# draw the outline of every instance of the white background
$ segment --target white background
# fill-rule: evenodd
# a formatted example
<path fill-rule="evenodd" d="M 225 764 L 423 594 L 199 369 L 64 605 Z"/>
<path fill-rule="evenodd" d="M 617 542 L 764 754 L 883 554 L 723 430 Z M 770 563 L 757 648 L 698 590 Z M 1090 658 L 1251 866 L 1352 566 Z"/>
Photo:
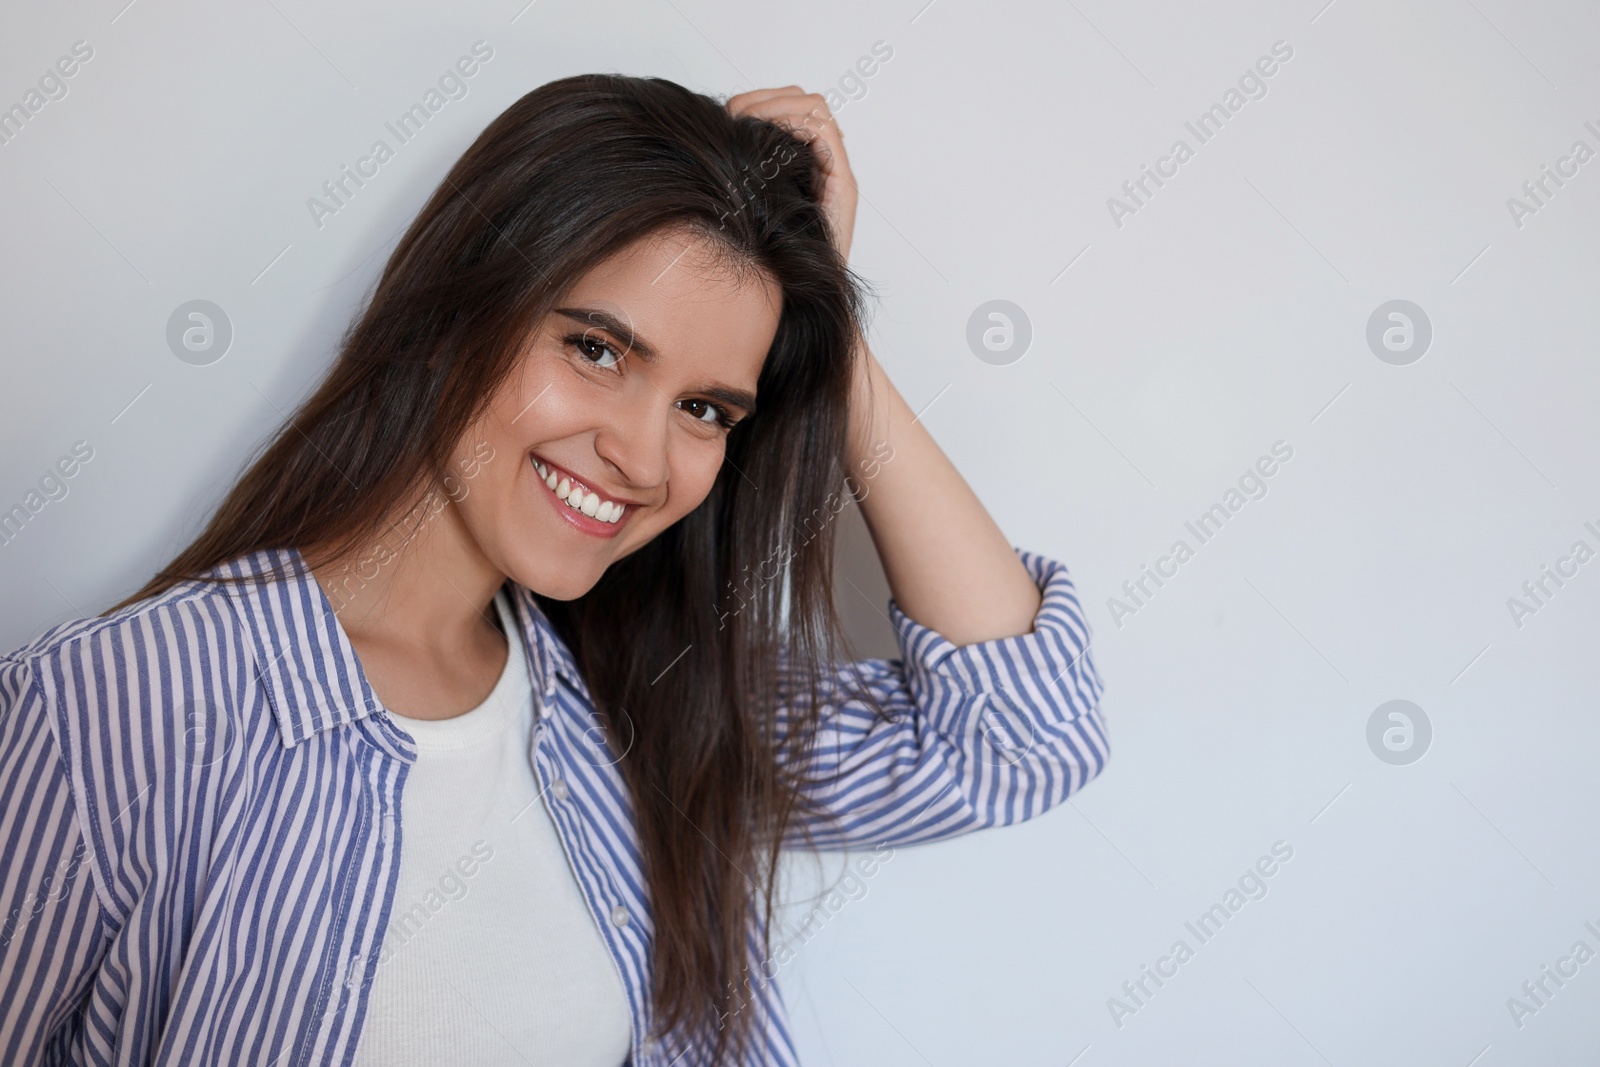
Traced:
<path fill-rule="evenodd" d="M 394 240 L 457 155 L 509 102 L 547 80 L 590 69 L 661 75 L 718 96 L 765 84 L 831 88 L 882 40 L 894 54 L 837 113 L 863 193 L 853 264 L 881 287 L 872 343 L 891 375 L 1016 543 L 1070 564 L 1094 629 L 1114 755 L 1105 774 L 1065 806 L 1026 824 L 897 852 L 782 972 L 801 1051 L 809 1064 L 1335 1064 L 1538 1065 L 1592 1063 L 1600 1030 L 1600 959 L 1590 962 L 1519 1028 L 1506 1002 L 1600 925 L 1595 644 L 1600 562 L 1589 562 L 1519 627 L 1506 602 L 1600 525 L 1595 344 L 1600 159 L 1587 164 L 1519 227 L 1506 202 L 1600 123 L 1600 18 L 1591 6 L 1490 0 L 1182 3 L 736 5 L 705 0 L 363 5 L 98 0 L 87 5 L 12 5 L 0 37 L 0 107 L 12 104 L 78 39 L 95 55 L 0 153 L 0 267 L 5 315 L 0 508 L 9 509 L 80 439 L 95 456 L 0 552 L 4 647 L 128 594 L 193 536 L 250 451 L 313 386 Z M 495 57 L 338 215 L 316 227 L 305 204 L 480 38 Z M 1154 961 L 1277 840 L 1295 850 L 1268 887 L 1119 1027 L 1107 1002 Z M 1120 227 L 1106 201 L 1159 156 L 1277 40 L 1294 49 L 1266 87 Z M 1133 616 L 1115 621 L 1107 604 L 1280 439 L 1294 458 Z M 223 306 L 237 333 L 226 358 L 202 368 L 175 359 L 164 338 L 172 309 L 199 297 Z M 965 343 L 968 315 L 991 298 L 1016 302 L 1032 321 L 1032 347 L 1009 366 L 980 362 Z M 1365 342 L 1368 316 L 1397 297 L 1422 306 L 1435 334 L 1423 358 L 1403 367 L 1380 361 Z M 1367 746 L 1368 716 L 1392 698 L 1424 708 L 1434 735 L 1421 761 L 1394 767 Z"/>

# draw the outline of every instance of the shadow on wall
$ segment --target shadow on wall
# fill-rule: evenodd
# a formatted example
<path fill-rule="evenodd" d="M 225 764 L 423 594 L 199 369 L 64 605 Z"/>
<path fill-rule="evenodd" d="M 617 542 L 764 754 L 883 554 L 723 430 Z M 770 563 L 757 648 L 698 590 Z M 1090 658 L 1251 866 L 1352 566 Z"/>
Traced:
<path fill-rule="evenodd" d="M 849 655 L 853 658 L 897 658 L 901 654 L 894 630 L 888 618 L 889 586 L 859 506 L 853 498 L 839 513 L 835 557 L 835 603 L 849 643 Z"/>

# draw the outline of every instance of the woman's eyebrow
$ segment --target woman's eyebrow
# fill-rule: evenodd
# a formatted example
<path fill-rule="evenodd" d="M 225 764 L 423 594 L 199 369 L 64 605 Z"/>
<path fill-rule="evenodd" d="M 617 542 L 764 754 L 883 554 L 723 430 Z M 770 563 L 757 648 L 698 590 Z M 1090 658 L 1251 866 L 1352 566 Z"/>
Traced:
<path fill-rule="evenodd" d="M 642 337 L 636 334 L 631 326 L 612 313 L 600 308 L 563 308 L 555 308 L 555 313 L 561 315 L 587 327 L 599 327 L 619 338 L 626 339 L 628 352 L 637 354 L 647 363 L 656 363 L 659 357 L 658 351 Z"/>
<path fill-rule="evenodd" d="M 600 308 L 561 307 L 554 309 L 556 313 L 586 327 L 598 327 L 626 341 L 627 353 L 636 354 L 648 364 L 656 364 L 660 358 L 658 350 L 613 313 Z M 723 403 L 741 408 L 747 415 L 756 413 L 756 399 L 753 393 L 723 385 L 711 384 L 696 390 Z"/>
<path fill-rule="evenodd" d="M 743 390 L 733 389 L 723 386 L 711 385 L 703 388 L 698 391 L 725 404 L 740 408 L 745 412 L 747 416 L 755 414 L 756 410 L 756 401 L 754 395 Z"/>

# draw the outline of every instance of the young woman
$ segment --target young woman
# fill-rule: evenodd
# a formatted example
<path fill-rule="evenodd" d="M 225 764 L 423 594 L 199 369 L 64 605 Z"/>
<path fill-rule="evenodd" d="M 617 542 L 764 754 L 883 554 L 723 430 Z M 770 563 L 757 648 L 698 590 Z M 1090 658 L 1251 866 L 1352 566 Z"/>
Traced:
<path fill-rule="evenodd" d="M 797 1062 L 773 976 L 791 953 L 771 935 L 774 880 L 781 849 L 880 849 L 1028 819 L 1059 803 L 1100 771 L 1109 755 L 1086 627 L 1065 566 L 1011 546 L 863 345 L 861 284 L 846 268 L 856 194 L 840 135 L 818 96 L 787 86 L 716 101 L 661 80 L 590 74 L 550 83 L 514 103 L 470 146 L 401 240 L 326 379 L 249 467 L 202 534 L 144 588 L 100 617 L 60 625 L 0 661 L 0 1062 L 693 1065 Z M 846 662 L 830 598 L 834 516 L 856 498 L 888 575 L 902 658 Z"/>

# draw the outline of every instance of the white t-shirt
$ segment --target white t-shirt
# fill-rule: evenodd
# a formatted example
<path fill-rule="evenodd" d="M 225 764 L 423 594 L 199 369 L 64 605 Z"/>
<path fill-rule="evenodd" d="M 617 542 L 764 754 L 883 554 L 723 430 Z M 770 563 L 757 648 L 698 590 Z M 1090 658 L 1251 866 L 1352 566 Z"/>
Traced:
<path fill-rule="evenodd" d="M 556 1067 L 620 1067 L 630 1051 L 631 1019 L 622 979 L 598 931 L 539 791 L 529 758 L 536 703 L 514 612 L 502 590 L 494 599 L 510 648 L 506 666 L 490 697 L 475 709 L 445 720 L 420 720 L 394 715 L 395 723 L 415 740 L 419 757 L 409 770 L 402 801 L 399 887 L 374 979 L 355 1062 L 356 1067 L 434 1067 L 446 1063 Z"/>

